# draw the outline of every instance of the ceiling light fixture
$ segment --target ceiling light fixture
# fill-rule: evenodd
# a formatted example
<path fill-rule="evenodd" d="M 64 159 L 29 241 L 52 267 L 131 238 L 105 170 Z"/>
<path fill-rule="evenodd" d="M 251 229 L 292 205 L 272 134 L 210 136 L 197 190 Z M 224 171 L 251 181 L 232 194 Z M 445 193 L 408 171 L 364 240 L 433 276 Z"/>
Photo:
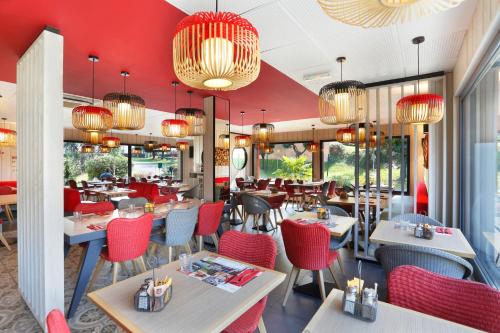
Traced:
<path fill-rule="evenodd" d="M 175 74 L 185 84 L 196 89 L 223 90 L 235 90 L 248 85 L 258 77 L 260 70 L 260 54 L 258 33 L 254 26 L 247 20 L 236 14 L 228 12 L 218 12 L 218 1 L 216 0 L 215 12 L 198 12 L 188 16 L 178 23 L 173 40 L 173 59 Z"/>
<path fill-rule="evenodd" d="M 138 156 L 138 155 L 142 154 L 142 147 L 138 145 L 138 134 L 135 134 L 135 141 L 136 145 L 132 148 L 132 153 L 134 156 Z"/>
<path fill-rule="evenodd" d="M 339 57 L 337 60 L 341 67 L 341 80 L 326 85 L 321 88 L 319 94 L 319 110 L 321 122 L 331 125 L 359 123 L 365 120 L 366 114 L 365 102 L 366 100 L 366 92 L 364 84 L 358 81 L 350 80 L 343 81 L 343 64 L 347 59 L 344 57 Z"/>
<path fill-rule="evenodd" d="M 94 153 L 94 146 L 90 144 L 84 144 L 81 148 L 81 153 L 85 154 L 90 153 Z"/>
<path fill-rule="evenodd" d="M 173 137 L 182 138 L 188 135 L 188 125 L 187 121 L 180 119 L 164 119 L 161 124 L 162 135 L 166 137 Z M 172 85 L 174 88 L 174 112 L 176 109 L 176 88 L 180 83 L 176 81 L 172 81 Z"/>
<path fill-rule="evenodd" d="M 261 109 L 262 115 L 262 123 L 258 123 L 254 125 L 253 124 L 252 135 L 252 141 L 257 144 L 262 144 L 266 143 L 266 144 L 272 141 L 272 137 L 275 129 L 274 125 L 270 124 L 264 122 L 264 116 L 266 111 L 265 109 Z"/>
<path fill-rule="evenodd" d="M 88 60 L 92 62 L 92 101 L 91 105 L 84 105 L 78 106 L 72 110 L 72 123 L 75 128 L 87 132 L 94 132 L 94 133 L 107 131 L 113 126 L 113 115 L 111 111 L 105 107 L 94 106 L 95 76 L 95 63 L 99 61 L 98 57 L 94 55 L 89 55 Z"/>
<path fill-rule="evenodd" d="M 189 149 L 189 142 L 185 141 L 178 141 L 176 144 L 177 149 L 182 150 L 180 151 L 185 151 Z"/>
<path fill-rule="evenodd" d="M 115 148 L 119 147 L 121 142 L 120 138 L 113 136 L 111 130 L 111 134 L 108 136 L 104 136 L 102 139 L 102 145 L 103 145 L 109 148 Z"/>
<path fill-rule="evenodd" d="M 139 96 L 126 92 L 126 80 L 130 75 L 128 71 L 123 71 L 119 74 L 123 77 L 123 93 L 110 93 L 105 95 L 103 101 L 103 105 L 111 111 L 113 115 L 113 128 L 120 130 L 138 130 L 143 128 L 145 124 L 145 101 Z"/>
<path fill-rule="evenodd" d="M 180 108 L 175 111 L 175 119 L 182 120 L 186 121 L 188 125 L 187 134 L 189 136 L 201 136 L 205 134 L 205 112 L 200 109 L 192 107 L 191 96 L 192 98 L 193 91 L 187 91 L 189 98 L 189 107 Z"/>
<path fill-rule="evenodd" d="M 105 154 L 110 153 L 111 149 L 111 148 L 104 145 L 100 145 L 99 148 L 99 152 L 103 154 Z"/>
<path fill-rule="evenodd" d="M 241 135 L 237 135 L 235 138 L 235 147 L 238 148 L 250 147 L 252 143 L 252 139 L 250 135 L 247 135 L 243 134 L 243 120 L 245 113 L 246 112 L 242 111 L 240 112 L 241 118 Z"/>
<path fill-rule="evenodd" d="M 218 147 L 224 149 L 229 149 L 230 147 L 230 139 L 229 128 L 229 124 L 226 124 L 227 131 L 226 129 L 226 131 L 227 133 L 219 135 L 218 140 Z"/>
<path fill-rule="evenodd" d="M 157 144 L 157 141 L 152 140 L 152 134 L 150 131 L 149 136 L 150 134 L 150 140 L 146 140 L 144 143 L 144 150 L 148 152 L 150 152 L 154 150 Z"/>
<path fill-rule="evenodd" d="M 306 149 L 310 152 L 313 153 L 317 153 L 319 150 L 319 143 L 315 141 L 315 126 L 313 123 L 312 128 L 312 141 L 307 143 L 306 145 Z"/>
<path fill-rule="evenodd" d="M 325 13 L 334 19 L 350 25 L 360 26 L 365 28 L 374 27 L 381 27 L 398 23 L 404 23 L 413 19 L 426 16 L 447 10 L 460 4 L 465 0 L 317 0 Z"/>
<path fill-rule="evenodd" d="M 417 45 L 417 94 L 404 97 L 399 100 L 396 105 L 396 118 L 399 123 L 406 124 L 431 124 L 439 122 L 443 118 L 444 112 L 444 102 L 443 97 L 435 94 L 420 94 L 420 84 L 419 86 L 420 69 L 419 62 L 420 58 L 419 54 L 420 44 L 426 40 L 422 35 L 413 39 L 412 43 Z"/>

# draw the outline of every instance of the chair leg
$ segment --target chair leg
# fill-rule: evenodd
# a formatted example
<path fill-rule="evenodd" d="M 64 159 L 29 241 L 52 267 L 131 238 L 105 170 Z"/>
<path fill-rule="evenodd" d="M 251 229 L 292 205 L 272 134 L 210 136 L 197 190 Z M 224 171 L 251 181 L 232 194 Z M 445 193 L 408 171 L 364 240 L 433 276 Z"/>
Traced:
<path fill-rule="evenodd" d="M 137 262 L 137 263 L 139 267 L 142 272 L 143 273 L 147 271 L 147 270 L 144 260 L 143 256 L 139 256 L 139 257 L 134 260 Z"/>
<path fill-rule="evenodd" d="M 297 283 L 300 273 L 301 270 L 298 268 L 297 269 L 297 273 L 293 283 L 293 286 L 297 285 Z"/>
<path fill-rule="evenodd" d="M 340 270 L 343 276 L 345 273 L 343 265 L 343 262 L 339 251 L 338 257 L 337 255 L 337 259 L 340 269 Z"/>
<path fill-rule="evenodd" d="M 140 273 L 140 271 L 135 258 L 134 260 L 133 258 L 132 263 L 132 264 L 134 272 L 136 275 Z"/>
<path fill-rule="evenodd" d="M 192 253 L 191 246 L 190 248 L 189 242 L 185 244 L 184 247 L 187 254 L 191 255 Z"/>
<path fill-rule="evenodd" d="M 278 208 L 279 215 L 280 215 L 282 221 L 284 219 L 283 216 L 281 209 L 282 208 Z"/>
<path fill-rule="evenodd" d="M 203 236 L 199 235 L 197 236 L 198 250 L 200 253 L 203 249 Z"/>
<path fill-rule="evenodd" d="M 245 232 L 245 228 L 247 221 L 249 217 L 249 214 L 247 214 L 244 219 L 241 231 L 244 232 Z"/>
<path fill-rule="evenodd" d="M 261 317 L 259 320 L 258 327 L 260 333 L 267 333 L 266 328 L 264 324 L 262 316 Z"/>
<path fill-rule="evenodd" d="M 11 248 L 4 236 L 0 233 L 0 240 L 9 251 L 11 251 Z"/>
<path fill-rule="evenodd" d="M 99 259 L 96 265 L 94 272 L 90 281 L 88 285 L 88 289 L 87 290 L 91 291 L 94 284 L 101 270 L 103 265 L 104 265 L 105 261 L 103 258 L 99 258 Z"/>
<path fill-rule="evenodd" d="M 114 262 L 113 265 L 112 280 L 112 284 L 115 284 L 117 281 L 118 272 L 119 268 L 119 263 Z"/>
<path fill-rule="evenodd" d="M 173 253 L 173 249 L 170 245 L 168 248 L 168 263 L 171 263 L 172 261 Z"/>
<path fill-rule="evenodd" d="M 256 229 L 258 235 L 260 233 L 259 224 L 260 214 L 255 214 L 257 215 L 253 215 L 253 224 Z"/>
<path fill-rule="evenodd" d="M 211 237 L 215 245 L 216 250 L 218 253 L 218 245 L 219 241 L 217 236 L 215 233 L 211 235 Z"/>
<path fill-rule="evenodd" d="M 128 268 L 126 264 L 126 262 L 121 262 L 120 265 L 123 271 L 129 276 L 131 276 L 130 270 Z"/>
<path fill-rule="evenodd" d="M 151 246 L 149 254 L 149 256 L 154 256 L 157 250 L 158 246 L 159 245 L 155 243 L 154 242 Z"/>
<path fill-rule="evenodd" d="M 293 266 L 291 271 L 290 274 L 287 286 L 285 293 L 284 298 L 282 305 L 283 307 L 286 306 L 286 303 L 293 286 L 293 282 L 294 282 L 300 270 L 297 267 Z"/>
<path fill-rule="evenodd" d="M 337 280 L 334 274 L 332 267 L 328 266 L 330 267 L 328 267 L 331 274 L 338 289 L 342 289 L 340 284 Z"/>
<path fill-rule="evenodd" d="M 318 270 L 318 281 L 321 297 L 323 301 L 326 299 L 326 294 L 325 290 L 324 279 L 322 270 Z"/>

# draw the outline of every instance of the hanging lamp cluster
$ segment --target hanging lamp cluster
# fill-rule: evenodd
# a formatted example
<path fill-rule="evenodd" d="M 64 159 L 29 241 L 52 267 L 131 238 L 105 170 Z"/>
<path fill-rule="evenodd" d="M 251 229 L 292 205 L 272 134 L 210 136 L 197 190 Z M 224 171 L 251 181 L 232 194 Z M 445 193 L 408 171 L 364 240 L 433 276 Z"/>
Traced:
<path fill-rule="evenodd" d="M 253 125 L 252 132 L 252 141 L 260 146 L 258 147 L 263 149 L 265 145 L 272 141 L 273 134 L 275 128 L 273 124 L 265 123 L 264 119 L 266 110 L 261 108 L 262 116 L 262 123 L 258 123 Z"/>
<path fill-rule="evenodd" d="M 373 27 L 381 27 L 398 23 L 404 23 L 413 19 L 444 11 L 457 6 L 465 0 L 317 0 L 324 12 L 334 19 L 347 24 L 366 28 Z"/>
<path fill-rule="evenodd" d="M 176 30 L 173 40 L 173 60 L 175 75 L 185 84 L 196 89 L 223 90 L 235 90 L 248 85 L 258 77 L 260 70 L 260 54 L 258 33 L 254 26 L 247 20 L 236 14 L 229 12 L 218 12 L 218 4 L 216 0 L 216 12 L 198 12 L 186 17 L 177 24 Z"/>
<path fill-rule="evenodd" d="M 6 123 L 7 118 L 1 118 L 3 121 L 3 125 L 0 129 L 0 147 L 15 147 L 16 145 L 16 138 L 17 134 L 16 131 L 7 128 Z"/>
<path fill-rule="evenodd" d="M 187 121 L 187 136 L 201 136 L 205 134 L 205 120 L 206 116 L 204 111 L 200 109 L 192 107 L 191 96 L 192 98 L 193 91 L 187 91 L 189 98 L 189 107 L 180 108 L 175 110 L 175 119 Z"/>
<path fill-rule="evenodd" d="M 319 143 L 315 141 L 315 126 L 313 123 L 312 128 L 312 141 L 311 141 L 306 144 L 306 150 L 312 153 L 316 153 L 319 152 Z"/>
<path fill-rule="evenodd" d="M 439 122 L 443 118 L 444 112 L 444 102 L 443 97 L 435 94 L 420 94 L 420 87 L 419 83 L 420 71 L 420 44 L 426 40 L 423 36 L 419 36 L 411 40 L 413 44 L 417 45 L 417 94 L 404 97 L 399 100 L 396 105 L 396 118 L 399 123 L 404 124 L 433 124 Z"/>
<path fill-rule="evenodd" d="M 321 88 L 319 94 L 319 110 L 321 122 L 331 125 L 359 123 L 365 120 L 366 114 L 366 92 L 364 84 L 358 81 L 351 80 L 343 81 L 343 64 L 346 60 L 345 56 L 336 59 L 340 63 L 341 69 L 341 80 L 326 85 Z"/>
<path fill-rule="evenodd" d="M 240 112 L 241 118 L 241 132 L 242 134 L 240 135 L 235 136 L 235 147 L 237 148 L 241 148 L 250 147 L 252 144 L 252 139 L 250 135 L 247 135 L 243 134 L 243 124 L 243 120 L 245 113 L 246 112 L 242 111 Z"/>

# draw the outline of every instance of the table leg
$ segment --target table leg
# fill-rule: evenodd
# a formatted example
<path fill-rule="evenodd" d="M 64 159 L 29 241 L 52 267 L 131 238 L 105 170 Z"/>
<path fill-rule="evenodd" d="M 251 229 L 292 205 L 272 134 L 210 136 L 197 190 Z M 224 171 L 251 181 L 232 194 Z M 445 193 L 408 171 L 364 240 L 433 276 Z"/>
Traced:
<path fill-rule="evenodd" d="M 6 216 L 10 223 L 14 223 L 13 215 L 9 205 L 4 205 L 4 209 Z"/>
<path fill-rule="evenodd" d="M 81 265 L 74 292 L 72 298 L 69 309 L 67 314 L 67 318 L 71 318 L 75 313 L 77 309 L 81 299 L 84 294 L 93 271 L 99 258 L 102 248 L 105 242 L 105 238 L 101 238 L 90 241 L 86 249 L 82 265 Z"/>

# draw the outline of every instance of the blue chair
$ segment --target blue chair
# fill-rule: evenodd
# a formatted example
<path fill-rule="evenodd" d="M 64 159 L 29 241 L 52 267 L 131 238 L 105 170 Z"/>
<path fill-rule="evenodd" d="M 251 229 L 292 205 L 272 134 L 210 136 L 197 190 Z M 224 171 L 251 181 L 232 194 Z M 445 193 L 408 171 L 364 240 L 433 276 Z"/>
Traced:
<path fill-rule="evenodd" d="M 411 213 L 406 213 L 408 214 L 403 214 L 396 216 L 392 218 L 392 221 L 409 221 L 410 223 L 421 224 L 427 224 L 435 226 L 442 226 L 444 225 L 440 222 L 434 219 L 424 215 Z"/>
<path fill-rule="evenodd" d="M 338 250 L 342 248 L 349 242 L 351 238 L 352 228 L 349 229 L 345 234 L 340 237 L 330 237 L 330 250 Z M 326 208 L 329 209 L 331 215 L 335 215 L 339 216 L 350 217 L 349 213 L 342 208 L 337 206 L 331 205 L 327 205 Z M 342 273 L 344 273 L 344 269 L 342 261 L 339 252 L 339 256 L 338 260 L 340 268 Z"/>
<path fill-rule="evenodd" d="M 168 262 L 171 263 L 173 256 L 173 247 L 180 246 L 184 246 L 187 253 L 191 254 L 191 250 L 189 242 L 193 236 L 194 231 L 198 218 L 198 213 L 199 207 L 196 206 L 189 209 L 175 209 L 169 212 L 166 217 L 165 232 L 151 235 L 151 241 L 156 245 L 166 246 L 168 249 Z M 152 253 L 156 251 L 156 246 L 153 246 Z"/>

